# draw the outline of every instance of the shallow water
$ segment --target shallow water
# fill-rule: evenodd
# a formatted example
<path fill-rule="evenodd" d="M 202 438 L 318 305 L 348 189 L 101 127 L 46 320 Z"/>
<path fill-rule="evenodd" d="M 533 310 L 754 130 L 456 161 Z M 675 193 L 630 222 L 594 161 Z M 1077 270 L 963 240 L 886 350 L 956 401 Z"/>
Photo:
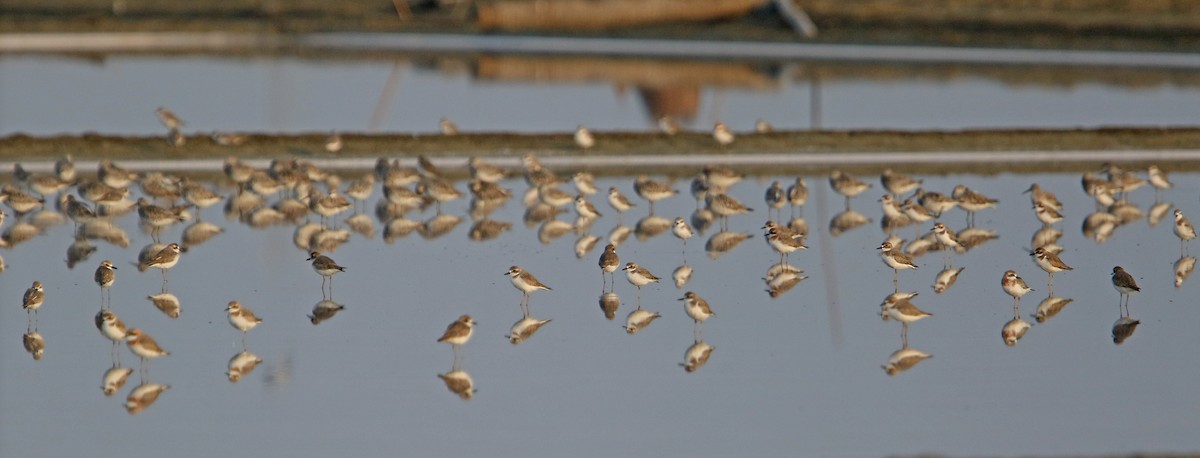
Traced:
<path fill-rule="evenodd" d="M 94 132 L 114 134 L 161 135 L 164 131 L 153 115 L 157 106 L 172 108 L 187 124 L 185 132 L 234 131 L 277 132 L 437 132 L 440 117 L 454 119 L 462 131 L 565 132 L 581 124 L 598 131 L 655 129 L 658 114 L 672 114 L 685 128 L 707 131 L 720 119 L 736 131 L 750 131 L 759 117 L 782 129 L 888 129 L 1065 128 L 1122 125 L 1188 125 L 1200 96 L 1194 71 L 1061 67 L 847 64 L 812 62 L 741 62 L 500 56 L 428 58 L 424 57 L 316 59 L 281 56 L 178 56 L 102 55 L 87 59 L 65 56 L 8 54 L 1 57 L 0 136 L 20 132 L 37 135 Z"/>
<path fill-rule="evenodd" d="M 923 176 L 926 188 L 947 193 L 959 182 L 1001 201 L 999 208 L 978 213 L 976 226 L 996 231 L 999 238 L 951 259 L 963 272 L 944 294 L 931 289 L 943 259 L 935 251 L 917 259 L 919 270 L 899 273 L 899 290 L 920 292 L 913 302 L 935 316 L 911 324 L 908 346 L 934 356 L 892 377 L 881 368 L 901 345 L 899 323 L 880 321 L 878 305 L 894 288 L 876 249 L 882 240 L 878 184 L 851 204 L 872 222 L 832 236 L 829 222 L 844 206 L 823 176 L 806 176 L 812 195 L 801 213 L 810 226 L 809 248 L 788 257 L 810 277 L 775 299 L 768 296 L 762 277 L 780 258 L 762 240 L 763 192 L 772 179 L 789 183 L 794 177 L 750 177 L 729 192 L 757 211 L 730 219 L 729 229 L 753 236 L 715 259 L 704 249 L 715 228 L 682 244 L 668 232 L 643 240 L 633 234 L 617 248 L 623 262 L 637 261 L 665 280 L 641 290 L 641 306 L 664 316 L 632 336 L 620 328 L 637 303 L 635 290 L 618 270 L 614 289 L 622 301 L 613 321 L 604 317 L 596 261 L 613 227 L 634 225 L 647 214 L 646 203 L 633 195 L 632 177 L 598 177 L 597 187 L 617 186 L 639 206 L 618 218 L 600 195 L 590 198 L 603 215 L 587 232 L 603 239 L 580 259 L 571 231 L 544 244 L 545 226 L 524 224 L 520 178 L 503 182 L 518 196 L 490 216 L 513 226 L 491 241 L 473 242 L 467 200 L 448 202 L 443 212 L 463 219 L 446 234 L 428 239 L 416 231 L 385 244 L 382 223 L 372 217 L 374 236 L 356 235 L 328 255 L 348 269 L 333 280 L 333 298 L 346 309 L 315 326 L 308 317 L 324 294 L 289 224 L 256 229 L 224 217 L 218 205 L 200 214 L 226 231 L 190 248 L 170 274 L 167 288 L 181 300 L 181 316 L 171 320 L 144 298 L 163 289 L 160 273 L 131 266 L 150 236 L 138 228 L 135 213 L 115 220 L 131 239 L 128 248 L 93 240 L 96 251 L 71 269 L 64 263 L 73 228 L 68 221 L 1 253 L 5 259 L 0 358 L 0 455 L 169 454 L 175 456 L 380 454 L 585 455 L 880 455 L 930 452 L 961 455 L 1084 454 L 1196 450 L 1194 381 L 1200 374 L 1195 354 L 1180 349 L 1194 345 L 1196 278 L 1172 285 L 1180 249 L 1169 218 L 1152 228 L 1144 217 L 1121 227 L 1102 245 L 1083 235 L 1080 222 L 1095 207 L 1073 174 Z M 103 258 L 119 267 L 112 307 L 128 325 L 151 333 L 172 355 L 153 361 L 141 375 L 137 358 L 119 347 L 120 364 L 135 371 L 110 398 L 101 391 L 101 378 L 112 366 L 111 345 L 91 324 L 101 299 L 91 273 Z M 1076 270 L 1055 275 L 1055 295 L 1074 300 L 1045 324 L 1030 317 L 1047 292 L 1046 277 L 1026 255 L 1032 234 L 1041 227 L 1021 192 L 1034 182 L 1056 193 L 1066 206 L 1061 257 Z M 452 370 L 452 349 L 435 341 L 449 323 L 466 312 L 480 323 L 461 355 L 477 392 L 464 403 L 438 376 Z M 554 289 L 532 294 L 532 315 L 552 321 L 517 346 L 504 337 L 521 317 L 520 294 L 502 274 L 515 263 Z M 234 384 L 228 380 L 229 361 L 242 350 L 240 333 L 227 325 L 223 307 L 236 298 L 265 320 L 247 338 L 248 349 L 264 361 Z M 1122 345 L 1114 345 L 1110 330 L 1120 315 L 1108 274 L 1114 264 L 1124 266 L 1145 290 L 1132 297 L 1131 315 L 1144 323 Z M 685 352 L 695 343 L 692 324 L 677 299 L 690 290 L 707 299 L 717 315 L 704 325 L 703 340 L 714 348 L 708 362 L 690 374 L 684 370 Z M 45 283 L 47 300 L 37 321 L 47 349 L 36 362 L 17 343 L 27 324 L 16 301 L 33 279 Z M 1036 290 L 1023 299 L 1020 315 L 1033 326 L 1014 348 L 1003 345 L 999 331 L 1012 317 L 1012 300 L 998 286 L 1006 269 L 1015 269 Z M 1165 197 L 1189 215 L 1200 215 L 1197 174 L 1177 172 Z M 673 184 L 684 194 L 657 203 L 656 215 L 689 217 L 695 208 L 685 176 Z M 142 381 L 171 385 L 155 402 L 130 416 L 125 399 Z M 685 259 L 695 273 L 681 290 L 670 284 L 670 275 Z M 1153 191 L 1143 187 L 1129 198 L 1145 212 L 1155 200 Z M 965 214 L 955 209 L 942 219 L 955 230 L 965 227 Z M 179 240 L 188 222 L 163 231 L 163 242 Z M 406 215 L 419 223 L 435 216 L 431 209 Z M 895 233 L 909 239 L 918 229 L 906 226 Z M 573 223 L 573 211 L 557 219 Z"/>

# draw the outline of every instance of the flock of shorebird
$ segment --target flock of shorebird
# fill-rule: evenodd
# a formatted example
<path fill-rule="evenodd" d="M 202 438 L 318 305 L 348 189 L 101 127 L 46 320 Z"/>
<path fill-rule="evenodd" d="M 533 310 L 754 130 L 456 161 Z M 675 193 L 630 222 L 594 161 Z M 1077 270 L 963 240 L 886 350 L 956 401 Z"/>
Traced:
<path fill-rule="evenodd" d="M 30 173 L 17 164 L 12 172 L 16 183 L 3 186 L 0 200 L 18 216 L 17 223 L 0 237 L 0 246 L 9 247 L 38 234 L 38 216 L 24 217 L 51 200 L 76 226 L 76 240 L 101 239 L 128 246 L 128 237 L 111 223 L 114 218 L 136 211 L 140 225 L 154 240 L 139 255 L 137 269 L 159 268 L 163 276 L 163 291 L 149 299 L 169 316 L 178 317 L 179 300 L 167 292 L 167 271 L 177 264 L 188 246 L 201 243 L 221 230 L 200 220 L 201 210 L 225 201 L 225 212 L 254 227 L 284 223 L 297 223 L 295 243 L 308 253 L 313 270 L 322 277 L 322 300 L 309 317 L 315 325 L 342 310 L 332 299 L 332 278 L 347 269 L 325 255 L 347 241 L 350 233 L 325 222 L 353 210 L 347 225 L 361 232 L 364 218 L 357 207 L 381 189 L 375 216 L 386 222 L 384 241 L 416 231 L 429 238 L 445 234 L 462 220 L 442 212 L 441 204 L 466 197 L 444 171 L 422 156 L 414 168 L 380 157 L 373 171 L 342 186 L 339 177 L 302 160 L 275 160 L 263 170 L 231 157 L 224 162 L 224 174 L 237 190 L 228 196 L 188 179 L 157 172 L 135 173 L 101 160 L 95 179 L 80 179 L 69 156 L 56 162 L 53 174 Z M 881 305 L 881 316 L 902 323 L 902 347 L 884 368 L 889 375 L 904 371 L 929 355 L 907 348 L 907 325 L 932 315 L 912 303 L 913 294 L 899 291 L 899 271 L 919 268 L 913 259 L 931 250 L 942 250 L 944 268 L 933 287 L 940 294 L 952 285 L 963 268 L 953 269 L 952 257 L 997 236 L 993 232 L 974 227 L 975 213 L 997 207 L 998 201 L 960 184 L 948 195 L 922 188 L 922 181 L 885 169 L 879 180 L 887 192 L 879 199 L 883 213 L 882 225 L 889 236 L 878 248 L 883 262 L 893 270 L 894 291 Z M 687 241 L 719 220 L 720 231 L 705 248 L 715 256 L 750 237 L 727 230 L 729 218 L 753 211 L 727 191 L 745 177 L 729 167 L 709 164 L 694 177 L 689 190 L 698 203 L 690 219 L 654 217 L 654 203 L 681 194 L 671 183 L 638 176 L 632 191 L 648 204 L 650 216 L 638 222 L 637 234 L 653 236 L 669 230 L 684 244 L 684 264 L 671 275 L 680 290 L 695 270 L 686 262 Z M 588 198 L 600 192 L 592 174 L 582 170 L 564 180 L 530 154 L 522 159 L 522 174 L 530 189 L 523 195 L 526 222 L 542 223 L 538 238 L 544 242 L 571 231 L 582 234 L 574 249 L 580 259 L 602 240 L 586 231 L 603 214 Z M 809 189 L 803 177 L 798 177 L 788 186 L 774 181 L 763 194 L 769 219 L 762 227 L 765 243 L 780 256 L 764 279 L 770 297 L 778 297 L 808 277 L 787 262 L 789 254 L 807 248 L 808 224 L 795 213 L 806 204 Z M 1160 191 L 1172 188 L 1165 173 L 1152 165 L 1147 181 L 1110 163 L 1099 174 L 1086 173 L 1083 189 L 1097 201 L 1097 211 L 1085 219 L 1084 232 L 1102 242 L 1120 225 L 1142 215 L 1124 197 L 1147 182 Z M 641 288 L 662 280 L 638 262 L 621 263 L 616 249 L 634 230 L 618 224 L 599 258 L 603 293 L 599 302 L 609 320 L 619 304 L 612 277 L 619 268 L 637 291 L 637 308 L 628 315 L 623 329 L 633 335 L 663 315 L 641 307 Z M 1053 297 L 1053 274 L 1073 270 L 1059 256 L 1057 223 L 1062 222 L 1062 205 L 1053 193 L 1034 184 L 1028 190 L 1036 217 L 1044 226 L 1034 237 L 1031 258 L 1048 275 L 1049 298 L 1038 308 L 1038 321 L 1052 316 L 1070 300 Z M 514 196 L 501 182 L 515 174 L 474 156 L 468 160 L 472 240 L 490 240 L 512 226 L 487 217 Z M 101 307 L 94 325 L 115 346 L 122 342 L 144 362 L 170 354 L 145 331 L 127 327 L 112 309 L 107 294 L 115 283 L 117 266 L 104 259 L 93 276 L 101 291 Z M 514 345 L 527 339 L 550 320 L 534 319 L 528 303 L 533 292 L 552 289 L 515 264 L 505 273 L 522 295 L 522 317 L 507 336 Z M 702 340 L 702 324 L 715 315 L 708 302 L 692 290 L 679 299 L 694 323 L 695 345 L 687 351 L 683 365 L 690 373 L 705 364 L 713 348 Z M 873 184 L 834 169 L 828 177 L 831 188 L 846 198 L 846 210 L 831 220 L 830 231 L 835 235 L 870 221 L 850 208 L 850 200 L 872 188 Z M 1014 318 L 1002 328 L 1003 343 L 1014 346 L 1031 326 L 1019 316 L 1020 298 L 1032 290 L 1013 269 L 1002 274 L 1001 289 L 1014 299 Z M 1112 331 L 1117 344 L 1131 335 L 1138 322 L 1128 316 L 1128 295 L 1141 290 L 1131 275 L 1118 266 L 1112 269 L 1112 283 L 1121 295 L 1121 319 Z M 43 357 L 45 342 L 36 329 L 36 313 L 45 301 L 45 285 L 36 280 L 23 297 L 22 307 L 32 315 L 23 343 L 36 360 Z M 1181 241 L 1181 260 L 1176 263 L 1177 285 L 1190 273 L 1196 259 L 1186 255 L 1188 241 L 1197 234 L 1180 209 L 1174 209 L 1175 233 Z M 476 321 L 464 314 L 449 325 L 438 340 L 453 345 L 457 373 L 460 347 L 470 341 Z M 263 321 L 234 299 L 225 307 L 230 325 L 242 333 L 243 350 L 247 333 Z M 619 215 L 638 206 L 614 185 L 606 191 L 609 206 Z M 159 244 L 160 230 L 195 218 L 180 243 Z M 965 210 L 969 227 L 957 233 L 939 219 L 954 208 Z M 461 396 L 468 399 L 472 390 L 464 373 L 442 378 Z M 244 375 L 262 360 L 239 354 L 237 371 L 231 359 L 230 379 Z M 438 214 L 422 224 L 404 218 L 405 213 L 433 206 Z M 166 109 L 158 110 L 159 117 L 176 137 L 183 123 Z M 595 138 L 581 125 L 575 136 L 580 148 L 590 148 Z M 733 141 L 733 134 L 718 122 L 713 137 L 723 144 Z M 918 237 L 906 244 L 894 231 L 915 225 Z M 573 207 L 578 217 L 573 224 L 556 220 L 565 207 Z M 1170 208 L 1157 204 L 1151 211 L 1152 222 Z M 132 201 L 129 187 L 136 182 L 144 196 Z M 336 134 L 329 138 L 331 151 L 345 144 Z M 447 134 L 458 131 L 448 119 L 441 123 Z M 236 144 L 236 139 L 214 136 L 214 141 Z M 574 194 L 559 187 L 569 181 L 576 188 Z M 931 221 L 933 227 L 922 237 L 919 228 Z M 779 224 L 783 213 L 790 206 L 791 218 Z M 75 262 L 91 253 L 84 247 Z M 322 223 L 309 221 L 314 213 Z M 78 196 L 63 192 L 72 187 Z"/>
<path fill-rule="evenodd" d="M 962 268 L 954 269 L 949 258 L 951 251 L 962 252 L 994 235 L 976 232 L 968 236 L 967 231 L 978 231 L 971 224 L 975 212 L 997 206 L 997 201 L 960 185 L 955 188 L 950 198 L 921 190 L 917 181 L 885 171 L 881 179 L 892 194 L 882 197 L 885 228 L 894 228 L 914 222 L 927 221 L 956 206 L 968 212 L 969 229 L 957 234 L 940 222 L 934 223 L 930 232 L 901 249 L 902 241 L 893 235 L 879 246 L 883 262 L 894 270 L 893 282 L 896 286 L 898 271 L 918 268 L 912 257 L 929 250 L 940 248 L 945 254 L 945 269 L 938 276 L 935 291 L 940 293 L 952 285 Z M 1143 213 L 1125 199 L 1128 193 L 1148 183 L 1160 193 L 1173 187 L 1165 172 L 1155 166 L 1148 167 L 1148 180 L 1110 163 L 1106 163 L 1100 174 L 1088 172 L 1083 175 L 1083 189 L 1096 200 L 1097 210 L 1084 220 L 1084 233 L 1103 243 L 1119 225 L 1141 218 Z M 1027 190 L 1036 217 L 1044 226 L 1034 234 L 1030 255 L 1035 265 L 1047 273 L 1048 297 L 1039 305 L 1035 318 L 1040 322 L 1054 316 L 1071 300 L 1054 296 L 1054 274 L 1074 269 L 1059 257 L 1063 249 L 1056 243 L 1063 233 L 1053 226 L 1062 221 L 1062 204 L 1054 194 L 1034 183 Z M 1014 346 L 1032 326 L 1019 316 L 1020 297 L 1034 290 L 1013 269 L 1002 274 L 1001 289 L 1013 299 L 1014 318 L 1003 326 L 1001 336 L 1006 345 Z M 1114 343 L 1120 344 L 1131 335 L 1140 321 L 1131 318 L 1128 308 L 1129 294 L 1141 291 L 1134 278 L 1119 265 L 1111 270 L 1111 283 L 1120 294 L 1120 317 L 1112 329 Z M 881 305 L 883 317 L 902 322 L 902 343 L 907 348 L 907 325 L 932 315 L 916 307 L 910 300 L 916 293 L 901 293 L 897 285 L 896 292 L 888 296 Z M 1188 242 L 1196 237 L 1195 228 L 1177 207 L 1174 211 L 1174 233 L 1180 240 L 1180 258 L 1176 263 L 1176 288 L 1191 274 L 1196 259 L 1188 255 Z M 1171 208 L 1170 204 L 1157 200 L 1149 215 L 1150 225 L 1155 225 Z M 913 191 L 917 200 L 906 200 L 900 205 L 896 196 Z M 893 183 L 906 183 L 902 189 Z"/>

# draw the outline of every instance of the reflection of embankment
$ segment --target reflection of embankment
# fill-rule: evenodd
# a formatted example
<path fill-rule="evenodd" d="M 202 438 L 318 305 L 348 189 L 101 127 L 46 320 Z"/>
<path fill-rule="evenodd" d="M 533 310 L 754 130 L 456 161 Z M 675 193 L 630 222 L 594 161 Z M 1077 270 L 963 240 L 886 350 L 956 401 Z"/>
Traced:
<path fill-rule="evenodd" d="M 766 90 L 779 87 L 774 77 L 745 62 L 724 63 L 712 61 L 656 60 L 629 58 L 557 57 L 510 56 L 480 56 L 477 60 L 475 77 L 480 80 L 511 81 L 542 83 L 573 83 L 604 82 L 620 87 L 636 87 L 653 120 L 661 116 L 671 116 L 684 120 L 692 120 L 699 110 L 701 89 L 711 87 L 730 87 Z"/>
<path fill-rule="evenodd" d="M 998 81 L 1008 86 L 1063 88 L 1070 88 L 1084 84 L 1097 84 L 1135 89 L 1156 87 L 1166 85 L 1182 87 L 1200 86 L 1200 71 L 1113 67 L 1099 68 L 1080 66 L 986 65 L 968 64 L 939 64 L 865 63 L 806 62 L 796 65 L 785 77 L 796 81 L 815 80 L 828 84 L 850 81 L 888 82 L 892 81 L 923 80 L 941 82 L 958 80 L 983 79 Z"/>

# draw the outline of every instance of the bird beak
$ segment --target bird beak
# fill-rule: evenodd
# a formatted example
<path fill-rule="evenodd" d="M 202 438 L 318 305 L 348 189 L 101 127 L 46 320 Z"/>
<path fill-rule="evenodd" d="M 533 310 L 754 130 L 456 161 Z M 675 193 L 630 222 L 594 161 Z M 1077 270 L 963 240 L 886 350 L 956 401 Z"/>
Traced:
<path fill-rule="evenodd" d="M 686 300 L 686 297 L 682 298 L 677 299 L 677 301 L 682 301 Z"/>

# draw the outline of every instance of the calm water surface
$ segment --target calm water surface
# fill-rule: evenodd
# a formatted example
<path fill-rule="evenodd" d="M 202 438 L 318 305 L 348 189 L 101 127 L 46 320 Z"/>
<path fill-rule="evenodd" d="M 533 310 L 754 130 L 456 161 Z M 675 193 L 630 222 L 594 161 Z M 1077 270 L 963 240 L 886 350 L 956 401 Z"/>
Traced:
<path fill-rule="evenodd" d="M 293 132 L 320 131 L 435 132 L 441 117 L 453 118 L 463 131 L 564 132 L 583 124 L 597 130 L 653 130 L 659 114 L 673 114 L 687 128 L 708 131 L 718 119 L 739 131 L 750 131 L 759 117 L 783 129 L 827 128 L 843 129 L 1075 128 L 1114 125 L 1189 125 L 1200 102 L 1200 79 L 1188 71 L 1022 67 L 831 65 L 814 62 L 737 62 L 490 56 L 480 58 L 314 59 L 264 56 L 252 57 L 111 55 L 91 59 L 38 55 L 0 55 L 0 136 L 20 132 L 38 135 L 88 132 L 149 135 L 164 133 L 153 114 L 156 106 L 170 107 L 186 121 L 186 132 L 228 131 Z"/>
<path fill-rule="evenodd" d="M 762 278 L 779 257 L 762 241 L 763 191 L 772 180 L 792 181 L 792 176 L 750 177 L 730 191 L 757 211 L 731 220 L 728 228 L 754 237 L 714 259 L 704 249 L 715 228 L 682 246 L 668 231 L 644 240 L 633 234 L 617 249 L 623 261 L 636 261 L 665 280 L 641 291 L 641 307 L 664 316 L 633 336 L 620 328 L 637 305 L 635 290 L 618 270 L 615 291 L 622 301 L 613 321 L 598 306 L 602 290 L 596 262 L 604 243 L 577 259 L 574 232 L 541 243 L 537 226 L 524 224 L 520 179 L 503 182 L 519 196 L 491 216 L 513 227 L 490 242 L 471 241 L 467 200 L 448 202 L 443 211 L 463 221 L 443 236 L 427 239 L 416 231 L 385 244 L 378 219 L 371 238 L 356 234 L 329 255 L 349 269 L 334 279 L 333 298 L 346 309 L 315 327 L 307 316 L 322 299 L 321 281 L 293 241 L 294 225 L 255 229 L 224 217 L 216 206 L 200 215 L 226 231 L 190 249 L 170 274 L 169 290 L 182 302 L 182 316 L 172 320 L 145 299 L 163 288 L 158 271 L 139 273 L 132 263 L 150 239 L 131 214 L 115 220 L 131 239 L 128 248 L 93 240 L 96 251 L 72 269 L 65 262 L 73 228 L 70 222 L 51 227 L 40 236 L 1 252 L 8 267 L 1 277 L 0 329 L 0 456 L 220 455 L 451 454 L 505 456 L 711 456 L 880 455 L 928 452 L 965 455 L 1090 454 L 1200 450 L 1195 428 L 1200 405 L 1193 388 L 1200 375 L 1193 325 L 1200 318 L 1195 277 L 1173 286 L 1180 249 L 1168 219 L 1152 228 L 1144 217 L 1121 227 L 1102 245 L 1082 234 L 1081 219 L 1095 208 L 1074 174 L 924 176 L 926 188 L 948 193 L 959 182 L 1001 201 L 999 208 L 978 213 L 976 226 L 996 231 L 999 238 L 951 259 L 964 270 L 950 290 L 938 295 L 931 289 L 943 261 L 937 252 L 918 258 L 919 270 L 900 272 L 899 289 L 920 292 L 914 303 L 935 315 L 910 326 L 908 347 L 934 356 L 892 377 L 880 368 L 901 345 L 899 324 L 879 320 L 879 304 L 893 289 L 890 270 L 880 261 L 879 184 L 851 204 L 873 222 L 833 237 L 828 222 L 844 205 L 823 176 L 807 176 L 812 195 L 801 213 L 811 227 L 810 249 L 789 257 L 809 278 L 775 299 L 768 296 Z M 142 374 L 136 357 L 120 347 L 120 364 L 134 371 L 112 397 L 101 392 L 102 377 L 114 364 L 109 344 L 91 324 L 101 299 L 91 273 L 103 258 L 119 266 L 112 307 L 128 325 L 151 333 L 172 355 L 152 362 Z M 1076 270 L 1056 275 L 1055 295 L 1074 300 L 1056 316 L 1040 324 L 1030 316 L 1047 293 L 1045 275 L 1026 255 L 1031 237 L 1040 227 L 1022 190 L 1035 181 L 1065 202 L 1061 257 Z M 460 365 L 478 390 L 465 402 L 438 377 L 454 365 L 450 346 L 434 342 L 449 323 L 466 312 L 480 323 Z M 516 263 L 554 289 L 533 294 L 532 315 L 553 321 L 516 346 L 504 337 L 521 316 L 519 293 L 502 274 Z M 222 308 L 235 298 L 265 319 L 248 337 L 248 349 L 263 362 L 234 384 L 227 377 L 230 359 L 242 351 L 241 334 L 228 325 Z M 704 325 L 703 341 L 715 348 L 706 364 L 689 374 L 681 365 L 695 342 L 692 323 L 677 300 L 689 289 L 708 299 L 717 315 Z M 1110 329 L 1120 316 L 1108 273 L 1115 264 L 1124 266 L 1145 290 L 1132 298 L 1131 314 L 1143 324 L 1121 345 L 1114 345 Z M 1012 317 L 1012 301 L 998 285 L 1006 269 L 1014 269 L 1036 289 L 1024 298 L 1020 314 L 1034 326 L 1014 348 L 1003 345 L 1000 330 Z M 35 362 L 18 343 L 28 323 L 16 301 L 34 279 L 47 285 L 37 329 L 46 341 L 45 357 Z M 617 186 L 639 204 L 619 219 L 599 194 L 591 199 L 604 215 L 588 232 L 605 240 L 617 225 L 633 227 L 648 211 L 632 192 L 632 177 L 603 177 L 597 187 Z M 1173 173 L 1176 186 L 1162 197 L 1190 215 L 1200 215 L 1197 174 Z M 657 215 L 689 217 L 695 208 L 685 177 L 674 183 L 684 194 L 658 203 Z M 125 400 L 141 382 L 170 385 L 154 403 L 131 416 Z M 695 273 L 681 290 L 668 279 L 685 260 Z M 1156 199 L 1145 187 L 1130 197 L 1145 213 Z M 956 209 L 942 218 L 955 230 L 965 227 L 965 215 Z M 186 223 L 163 231 L 163 241 L 178 241 Z M 406 215 L 416 222 L 434 217 L 433 209 Z M 917 231 L 910 226 L 895 232 L 908 239 Z"/>

